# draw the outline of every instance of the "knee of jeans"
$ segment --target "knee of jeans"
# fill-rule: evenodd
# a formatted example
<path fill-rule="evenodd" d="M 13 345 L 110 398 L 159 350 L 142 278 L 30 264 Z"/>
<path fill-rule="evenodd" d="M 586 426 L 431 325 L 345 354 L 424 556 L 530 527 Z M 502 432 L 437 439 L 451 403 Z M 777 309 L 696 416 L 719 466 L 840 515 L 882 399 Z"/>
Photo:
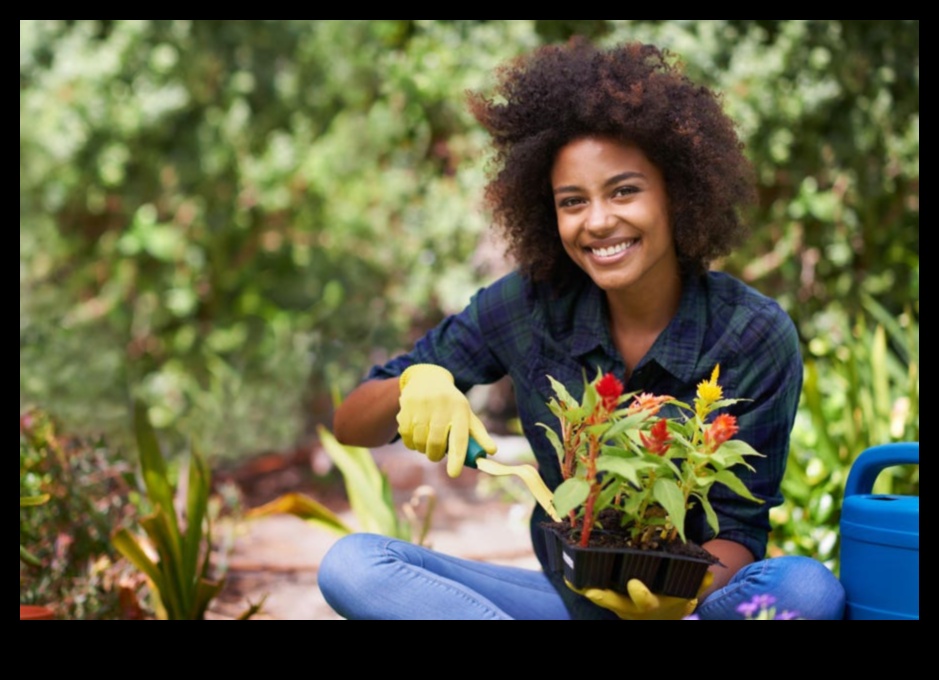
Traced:
<path fill-rule="evenodd" d="M 368 534 L 352 533 L 339 538 L 327 551 L 320 563 L 317 575 L 317 579 L 320 590 L 326 593 L 343 587 L 357 572 L 356 566 L 361 564 L 370 543 Z"/>
<path fill-rule="evenodd" d="M 788 556 L 773 559 L 786 560 L 787 577 L 780 586 L 786 591 L 784 599 L 795 605 L 797 609 L 801 607 L 801 612 L 814 618 L 829 619 L 840 619 L 843 615 L 845 600 L 844 588 L 839 579 L 821 561 L 805 556 Z"/>

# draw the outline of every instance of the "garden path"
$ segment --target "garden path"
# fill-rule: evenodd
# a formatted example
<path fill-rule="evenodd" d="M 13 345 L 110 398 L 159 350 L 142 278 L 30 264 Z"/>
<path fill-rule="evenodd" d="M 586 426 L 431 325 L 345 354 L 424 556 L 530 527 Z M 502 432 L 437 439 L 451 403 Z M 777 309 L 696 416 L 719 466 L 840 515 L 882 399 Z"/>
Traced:
<path fill-rule="evenodd" d="M 437 502 L 426 543 L 432 548 L 461 557 L 529 568 L 539 568 L 529 541 L 528 520 L 534 501 L 515 477 L 493 477 L 469 468 L 457 479 L 448 478 L 443 464 L 432 463 L 423 456 L 396 444 L 373 450 L 373 456 L 391 484 L 398 507 L 407 502 L 418 487 L 428 484 L 435 492 Z M 263 600 L 262 608 L 250 620 L 340 620 L 322 597 L 317 584 L 318 564 L 337 536 L 289 514 L 236 521 L 223 518 L 216 525 L 216 537 L 220 542 L 217 560 L 227 563 L 226 586 L 207 612 L 207 619 L 233 619 Z M 253 460 L 230 472 L 216 476 L 237 486 L 246 510 L 293 490 L 316 497 L 352 527 L 357 523 L 347 504 L 341 483 L 316 489 L 314 469 L 328 458 L 323 454 L 297 452 L 292 454 L 273 454 Z M 525 461 L 530 455 L 527 442 L 521 437 L 494 437 L 499 445 L 497 460 L 510 464 Z"/>

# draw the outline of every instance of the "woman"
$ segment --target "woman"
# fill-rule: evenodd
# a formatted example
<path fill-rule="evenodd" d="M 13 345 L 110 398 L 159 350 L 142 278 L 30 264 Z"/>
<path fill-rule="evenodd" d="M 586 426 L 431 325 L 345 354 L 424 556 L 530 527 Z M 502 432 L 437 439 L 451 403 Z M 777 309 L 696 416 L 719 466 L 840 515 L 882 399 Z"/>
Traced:
<path fill-rule="evenodd" d="M 460 474 L 471 435 L 492 455 L 496 447 L 463 394 L 472 386 L 512 377 L 523 427 L 547 486 L 554 488 L 562 481 L 556 455 L 539 424 L 557 422 L 545 406 L 552 395 L 548 374 L 573 389 L 599 369 L 620 376 L 627 390 L 672 395 L 691 404 L 696 387 L 718 363 L 726 393 L 749 399 L 727 410 L 737 417 L 740 437 L 766 456 L 739 477 L 764 504 L 749 503 L 719 484 L 709 493 L 721 527 L 715 537 L 699 508 L 689 512 L 686 534 L 719 558 L 692 601 L 657 595 L 638 581 L 627 596 L 607 591 L 574 592 L 558 575 L 458 559 L 386 537 L 358 533 L 338 541 L 322 562 L 318 582 L 327 601 L 346 618 L 639 619 L 680 618 L 693 612 L 697 619 L 741 618 L 735 609 L 761 593 L 775 596 L 778 611 L 796 611 L 805 618 L 841 618 L 845 596 L 838 580 L 820 563 L 800 556 L 764 559 L 769 529 L 769 509 L 782 501 L 780 490 L 803 375 L 794 323 L 775 302 L 728 275 L 707 268 L 741 242 L 746 233 L 740 212 L 755 196 L 751 170 L 733 126 L 715 93 L 691 81 L 657 47 L 632 43 L 604 51 L 578 38 L 563 46 L 545 46 L 502 68 L 494 97 L 472 95 L 470 109 L 493 138 L 496 168 L 485 194 L 518 269 L 477 293 L 464 311 L 444 320 L 407 353 L 373 369 L 336 412 L 333 431 L 342 442 L 362 446 L 381 446 L 400 434 L 404 444 L 436 461 L 445 459 L 450 476 Z M 547 558 L 538 525 L 546 517 L 537 506 L 531 521 L 534 552 L 544 566 Z"/>

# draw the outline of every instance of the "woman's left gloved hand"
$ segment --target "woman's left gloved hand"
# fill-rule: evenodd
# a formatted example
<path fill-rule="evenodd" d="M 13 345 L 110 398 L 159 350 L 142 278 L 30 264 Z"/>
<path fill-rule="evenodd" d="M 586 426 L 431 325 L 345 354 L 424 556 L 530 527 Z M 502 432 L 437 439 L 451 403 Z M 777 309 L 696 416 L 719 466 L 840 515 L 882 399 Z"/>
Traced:
<path fill-rule="evenodd" d="M 622 619 L 631 620 L 679 620 L 691 614 L 696 607 L 700 596 L 713 583 L 713 574 L 709 571 L 705 576 L 695 598 L 688 599 L 652 593 L 640 579 L 631 579 L 627 584 L 628 595 L 613 590 L 594 588 L 576 589 L 569 581 L 564 581 L 571 590 L 586 597 L 599 606 L 611 610 Z"/>

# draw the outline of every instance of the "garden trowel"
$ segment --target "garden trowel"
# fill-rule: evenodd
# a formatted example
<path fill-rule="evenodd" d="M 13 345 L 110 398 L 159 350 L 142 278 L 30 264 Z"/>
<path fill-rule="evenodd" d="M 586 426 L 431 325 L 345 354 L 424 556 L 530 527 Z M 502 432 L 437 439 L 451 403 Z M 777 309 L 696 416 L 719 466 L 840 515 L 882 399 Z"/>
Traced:
<path fill-rule="evenodd" d="M 553 495 L 543 481 L 535 468 L 530 464 L 508 465 L 489 459 L 484 449 L 471 436 L 468 447 L 464 466 L 477 469 L 495 476 L 516 475 L 522 480 L 537 501 L 551 518 L 557 521 L 562 521 L 553 505 Z"/>

